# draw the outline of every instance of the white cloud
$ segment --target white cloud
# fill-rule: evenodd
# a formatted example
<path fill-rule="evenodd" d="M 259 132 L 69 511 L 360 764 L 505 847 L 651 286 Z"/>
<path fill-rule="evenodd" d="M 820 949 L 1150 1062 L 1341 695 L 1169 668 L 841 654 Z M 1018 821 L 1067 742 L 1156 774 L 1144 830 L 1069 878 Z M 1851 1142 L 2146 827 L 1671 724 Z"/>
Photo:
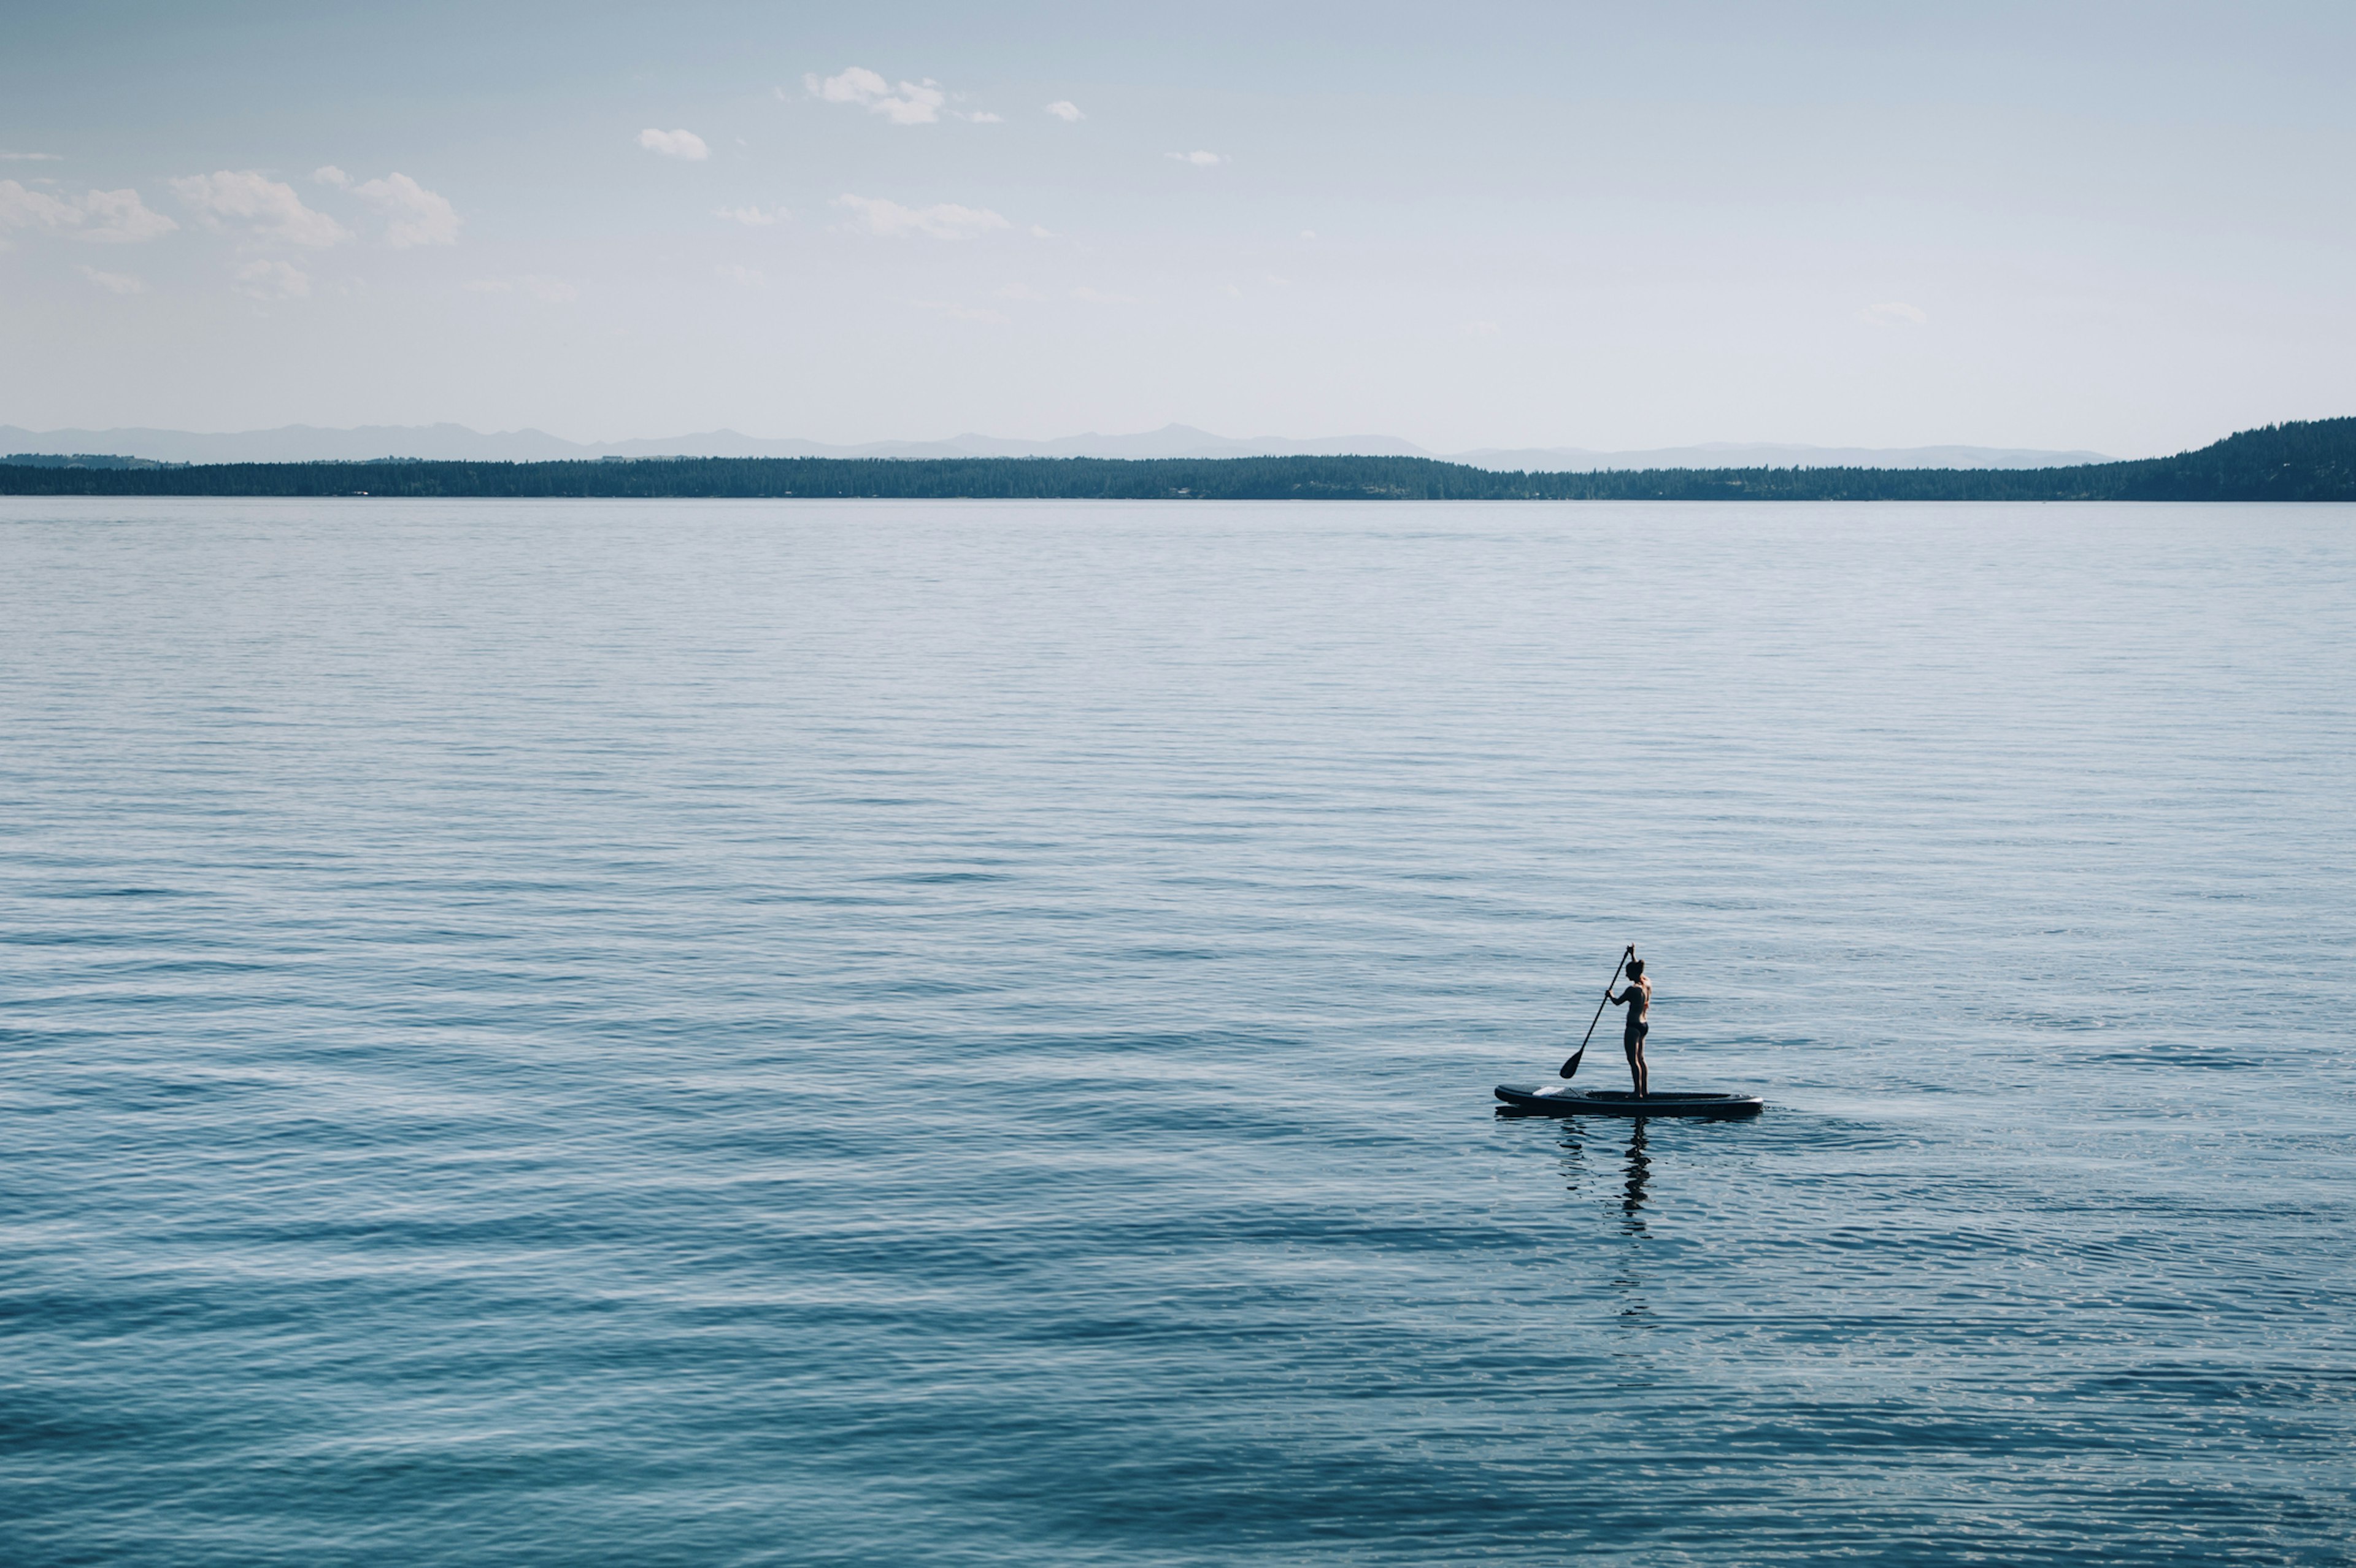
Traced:
<path fill-rule="evenodd" d="M 62 197 L 29 188 L 13 180 L 0 180 L 0 227 L 22 228 L 99 242 L 135 242 L 155 238 L 178 228 L 175 220 L 146 208 L 135 190 L 87 191 L 79 198 Z"/>
<path fill-rule="evenodd" d="M 1044 112 L 1067 123 L 1077 123 L 1087 116 L 1071 101 L 1058 101 L 1044 106 Z"/>
<path fill-rule="evenodd" d="M 62 155 L 49 153 L 0 151 L 0 162 L 37 162 L 62 161 Z"/>
<path fill-rule="evenodd" d="M 1053 232 L 1043 226 L 1034 224 L 1031 226 L 1030 232 L 1033 237 L 1042 240 L 1048 240 L 1055 237 Z"/>
<path fill-rule="evenodd" d="M 0 180 L 0 224 L 50 232 L 66 231 L 80 225 L 84 216 L 74 204 L 43 192 L 33 190 L 14 180 Z"/>
<path fill-rule="evenodd" d="M 1084 303 L 1105 304 L 1122 304 L 1138 303 L 1134 296 L 1099 291 L 1090 287 L 1075 287 L 1071 292 L 1071 297 Z"/>
<path fill-rule="evenodd" d="M 1499 324 L 1485 320 L 1474 320 L 1462 324 L 1462 331 L 1465 336 L 1478 338 L 1492 338 L 1501 336 L 1502 329 Z"/>
<path fill-rule="evenodd" d="M 115 191 L 88 191 L 80 201 L 89 219 L 77 237 L 101 242 L 138 242 L 177 229 L 177 222 L 145 207 L 136 191 L 128 188 Z"/>
<path fill-rule="evenodd" d="M 1913 304 L 1897 302 L 1890 302 L 1870 305 L 1859 313 L 1859 320 L 1879 326 L 1906 325 L 1921 325 L 1927 323 L 1927 314 Z"/>
<path fill-rule="evenodd" d="M 310 176 L 314 182 L 348 189 L 353 182 L 350 176 L 337 166 L 330 165 L 316 168 Z"/>
<path fill-rule="evenodd" d="M 953 112 L 954 117 L 975 123 L 1003 123 L 1002 116 L 991 112 L 980 111 L 971 112 Z"/>
<path fill-rule="evenodd" d="M 855 228 L 884 239 L 920 236 L 945 240 L 966 239 L 1009 226 L 1008 220 L 995 212 L 947 203 L 916 209 L 882 198 L 872 198 L 845 194 L 832 204 L 851 212 Z"/>
<path fill-rule="evenodd" d="M 874 71 L 853 66 L 835 76 L 821 80 L 813 73 L 804 76 L 808 91 L 826 101 L 859 105 L 884 116 L 895 124 L 908 125 L 935 123 L 947 101 L 947 93 L 929 79 L 919 84 L 902 80 L 895 93 L 884 77 Z"/>
<path fill-rule="evenodd" d="M 300 267 L 287 261 L 273 260 L 257 260 L 237 269 L 235 275 L 240 292 L 262 301 L 308 297 L 311 280 Z"/>
<path fill-rule="evenodd" d="M 920 301 L 912 302 L 917 308 L 943 315 L 954 319 L 993 324 L 1006 324 L 1012 319 L 1002 313 L 991 309 L 963 305 L 953 302 Z"/>
<path fill-rule="evenodd" d="M 1164 155 L 1168 158 L 1199 167 L 1206 167 L 1218 165 L 1227 160 L 1220 155 L 1204 150 L 1197 150 L 1190 153 L 1173 152 Z"/>
<path fill-rule="evenodd" d="M 703 161 L 709 157 L 709 148 L 701 137 L 685 129 L 675 129 L 668 132 L 648 127 L 638 133 L 637 142 L 641 147 L 663 155 L 688 161 Z"/>
<path fill-rule="evenodd" d="M 108 292 L 118 294 L 135 294 L 146 292 L 146 286 L 141 279 L 128 274 L 103 272 L 86 265 L 79 265 L 78 270 L 95 285 Z"/>
<path fill-rule="evenodd" d="M 446 198 L 425 188 L 410 176 L 395 172 L 381 179 L 371 180 L 353 187 L 354 193 L 388 218 L 384 241 L 392 248 L 455 243 L 463 220 Z"/>
<path fill-rule="evenodd" d="M 523 293 L 548 304 L 568 303 L 578 298 L 580 291 L 574 284 L 561 279 L 541 274 L 529 274 L 509 278 L 492 278 L 471 280 L 461 286 L 469 292 L 498 294 Z"/>
<path fill-rule="evenodd" d="M 758 270 L 740 265 L 723 264 L 714 267 L 715 275 L 726 281 L 746 287 L 760 286 L 765 281 L 764 274 Z"/>
<path fill-rule="evenodd" d="M 713 209 L 714 216 L 737 222 L 749 227 L 766 227 L 776 225 L 788 219 L 791 212 L 782 207 L 766 211 L 756 206 L 743 206 L 734 208 L 723 207 Z"/>
<path fill-rule="evenodd" d="M 222 171 L 212 174 L 178 177 L 170 182 L 177 195 L 214 227 L 223 227 L 225 219 L 241 223 L 259 240 L 322 248 L 350 240 L 353 236 L 333 219 L 306 207 L 288 185 L 269 180 L 260 173 Z"/>
<path fill-rule="evenodd" d="M 1300 238 L 1304 240 L 1314 240 L 1318 237 L 1313 229 L 1305 229 L 1300 232 Z"/>
<path fill-rule="evenodd" d="M 809 91 L 827 101 L 865 103 L 890 92 L 889 82 L 877 72 L 854 66 L 833 77 L 821 80 L 814 73 L 805 73 L 804 80 Z"/>

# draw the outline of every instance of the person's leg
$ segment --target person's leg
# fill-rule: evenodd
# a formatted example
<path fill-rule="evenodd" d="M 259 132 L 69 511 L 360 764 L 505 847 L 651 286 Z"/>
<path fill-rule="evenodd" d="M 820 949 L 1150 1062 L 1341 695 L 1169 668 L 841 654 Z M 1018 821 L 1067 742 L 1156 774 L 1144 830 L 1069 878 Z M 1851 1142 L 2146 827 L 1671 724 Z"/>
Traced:
<path fill-rule="evenodd" d="M 1646 1031 L 1632 1032 L 1626 1039 L 1625 1047 L 1636 1094 L 1640 1097 L 1645 1097 L 1649 1092 L 1648 1070 L 1644 1057 L 1644 1045 Z"/>

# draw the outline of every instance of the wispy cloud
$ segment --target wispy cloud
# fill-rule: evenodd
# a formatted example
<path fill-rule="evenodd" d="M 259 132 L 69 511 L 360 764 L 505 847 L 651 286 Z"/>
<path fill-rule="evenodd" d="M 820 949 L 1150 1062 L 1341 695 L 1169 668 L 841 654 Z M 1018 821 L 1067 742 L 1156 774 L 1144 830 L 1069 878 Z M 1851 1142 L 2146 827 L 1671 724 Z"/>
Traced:
<path fill-rule="evenodd" d="M 937 122 L 948 100 L 947 92 L 929 78 L 922 82 L 899 81 L 897 91 L 879 73 L 855 65 L 832 77 L 821 79 L 813 72 L 804 77 L 807 91 L 825 101 L 858 105 L 903 126 Z"/>
<path fill-rule="evenodd" d="M 298 265 L 280 260 L 257 260 L 238 268 L 234 273 L 240 292 L 258 300 L 268 301 L 308 297 L 311 286 L 310 277 Z"/>
<path fill-rule="evenodd" d="M 316 169 L 310 176 L 315 183 L 348 190 L 388 217 L 385 242 L 394 248 L 455 243 L 463 220 L 446 198 L 422 187 L 411 176 L 396 172 L 380 179 L 356 184 L 349 174 L 331 164 Z"/>
<path fill-rule="evenodd" d="M 662 155 L 687 161 L 703 161 L 710 156 L 709 147 L 700 136 L 686 129 L 674 129 L 667 132 L 655 128 L 647 128 L 638 134 L 637 143 L 641 147 Z"/>
<path fill-rule="evenodd" d="M 96 286 L 110 293 L 125 295 L 142 293 L 147 291 L 143 280 L 132 275 L 101 271 L 85 264 L 79 265 L 77 270 Z"/>
<path fill-rule="evenodd" d="M 1137 303 L 1135 296 L 1097 290 L 1091 287 L 1083 286 L 1071 289 L 1071 297 L 1084 303 L 1101 304 L 1124 304 Z"/>
<path fill-rule="evenodd" d="M 1493 338 L 1501 336 L 1502 329 L 1499 324 L 1485 320 L 1473 320 L 1463 323 L 1461 330 L 1465 336 L 1475 338 Z"/>
<path fill-rule="evenodd" d="M 1197 150 L 1193 152 L 1172 152 L 1165 155 L 1167 158 L 1199 167 L 1212 166 L 1229 161 L 1221 155 L 1204 150 Z"/>
<path fill-rule="evenodd" d="M 780 207 L 766 211 L 757 206 L 724 207 L 714 208 L 714 216 L 750 227 L 770 227 L 786 221 L 792 216 L 787 208 Z"/>
<path fill-rule="evenodd" d="M 62 161 L 62 155 L 51 153 L 8 151 L 0 151 L 0 162 L 41 162 Z"/>
<path fill-rule="evenodd" d="M 757 287 L 766 282 L 765 275 L 756 269 L 736 264 L 722 264 L 714 267 L 714 275 L 742 287 Z"/>
<path fill-rule="evenodd" d="M 1928 318 L 1927 314 L 1918 306 L 1901 302 L 1887 302 L 1868 306 L 1859 313 L 1859 319 L 1872 325 L 1882 326 L 1926 325 Z"/>
<path fill-rule="evenodd" d="M 66 231 L 79 226 L 86 217 L 73 203 L 40 191 L 32 190 L 14 180 L 0 180 L 0 225 L 51 232 Z"/>
<path fill-rule="evenodd" d="M 539 274 L 528 274 L 507 278 L 489 278 L 472 280 L 461 286 L 469 292 L 491 294 L 523 294 L 547 304 L 568 303 L 578 298 L 581 292 L 577 286 L 562 279 Z"/>
<path fill-rule="evenodd" d="M 175 220 L 146 208 L 135 190 L 88 191 L 79 197 L 62 197 L 29 188 L 14 180 L 0 180 L 0 227 L 24 229 L 98 242 L 134 242 L 152 239 L 178 228 Z"/>
<path fill-rule="evenodd" d="M 170 183 L 183 202 L 198 212 L 208 224 L 216 228 L 239 227 L 253 240 L 323 248 L 350 240 L 353 235 L 335 219 L 305 205 L 292 187 L 252 171 L 215 173 L 174 178 Z"/>
<path fill-rule="evenodd" d="M 969 112 L 971 112 L 952 111 L 953 117 L 975 123 L 1003 123 L 1003 117 L 994 112 L 984 111 Z"/>
<path fill-rule="evenodd" d="M 463 220 L 446 198 L 419 185 L 409 176 L 396 172 L 353 187 L 354 193 L 388 218 L 384 241 L 392 248 L 455 244 Z"/>
<path fill-rule="evenodd" d="M 80 200 L 87 220 L 78 238 L 102 242 L 136 242 L 155 238 L 177 229 L 177 222 L 145 207 L 137 192 L 129 188 L 113 191 L 89 190 Z"/>
<path fill-rule="evenodd" d="M 1073 101 L 1066 100 L 1055 101 L 1044 106 L 1044 112 L 1066 123 L 1077 123 L 1087 117 Z"/>
<path fill-rule="evenodd" d="M 991 230 L 1009 228 L 1008 220 L 996 212 L 945 203 L 915 209 L 886 199 L 845 194 L 832 203 L 852 214 L 852 227 L 883 238 L 925 237 L 945 240 L 969 239 Z"/>

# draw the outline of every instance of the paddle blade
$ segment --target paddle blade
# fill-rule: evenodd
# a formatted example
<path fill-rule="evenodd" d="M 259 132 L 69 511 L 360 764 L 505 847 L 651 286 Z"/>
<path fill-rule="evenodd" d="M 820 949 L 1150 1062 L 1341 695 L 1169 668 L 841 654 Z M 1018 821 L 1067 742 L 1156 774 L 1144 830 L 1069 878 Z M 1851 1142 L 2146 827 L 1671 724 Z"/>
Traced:
<path fill-rule="evenodd" d="M 1585 1047 L 1583 1046 L 1566 1061 L 1558 1072 L 1558 1076 L 1565 1080 L 1569 1080 L 1574 1077 L 1583 1057 Z"/>

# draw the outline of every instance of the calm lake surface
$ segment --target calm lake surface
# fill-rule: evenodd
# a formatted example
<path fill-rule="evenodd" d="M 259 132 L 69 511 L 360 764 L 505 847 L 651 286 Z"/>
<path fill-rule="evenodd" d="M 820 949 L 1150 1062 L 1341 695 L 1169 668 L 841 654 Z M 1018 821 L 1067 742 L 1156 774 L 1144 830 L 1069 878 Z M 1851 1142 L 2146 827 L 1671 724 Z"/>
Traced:
<path fill-rule="evenodd" d="M 0 1556 L 14 1565 L 1536 1563 L 2351 1563 L 2356 1481 L 2356 507 L 15 501 L 0 502 Z M 1655 1088 L 1750 1088 L 1770 1101 L 1755 1123 L 1500 1120 L 1490 1087 L 1552 1072 L 1628 941 L 1654 965 Z M 1612 1014 L 1580 1080 L 1624 1088 Z"/>

